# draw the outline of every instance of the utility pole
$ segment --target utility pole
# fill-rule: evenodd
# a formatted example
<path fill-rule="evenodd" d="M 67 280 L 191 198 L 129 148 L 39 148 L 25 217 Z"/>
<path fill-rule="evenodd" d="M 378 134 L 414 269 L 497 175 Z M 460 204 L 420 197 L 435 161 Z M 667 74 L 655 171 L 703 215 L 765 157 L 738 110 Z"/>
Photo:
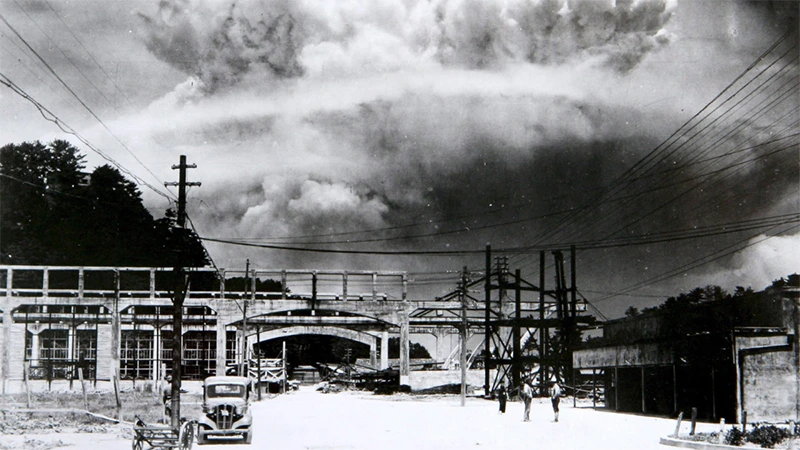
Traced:
<path fill-rule="evenodd" d="M 245 291 L 244 292 L 243 303 L 242 340 L 242 352 L 241 365 L 239 371 L 238 370 L 240 376 L 248 376 L 249 368 L 249 362 L 247 356 L 247 307 L 248 303 L 247 298 L 249 294 L 250 272 L 249 268 L 250 266 L 250 262 L 248 258 L 246 262 Z"/>
<path fill-rule="evenodd" d="M 459 297 L 461 305 L 461 316 L 462 322 L 459 330 L 460 334 L 460 360 L 459 360 L 461 376 L 460 397 L 460 406 L 465 406 L 466 391 L 467 355 L 468 322 L 467 311 L 467 267 L 463 266 L 459 288 Z"/>
<path fill-rule="evenodd" d="M 173 165 L 172 170 L 179 169 L 179 183 L 165 183 L 165 186 L 178 186 L 179 190 L 176 233 L 179 234 L 177 254 L 173 271 L 175 284 L 173 300 L 173 330 L 171 400 L 171 426 L 176 429 L 180 427 L 180 394 L 182 370 L 182 312 L 188 281 L 184 269 L 186 207 L 186 186 L 200 186 L 199 182 L 187 183 L 186 178 L 186 169 L 198 167 L 194 164 L 186 165 L 186 155 L 180 155 L 180 165 Z"/>

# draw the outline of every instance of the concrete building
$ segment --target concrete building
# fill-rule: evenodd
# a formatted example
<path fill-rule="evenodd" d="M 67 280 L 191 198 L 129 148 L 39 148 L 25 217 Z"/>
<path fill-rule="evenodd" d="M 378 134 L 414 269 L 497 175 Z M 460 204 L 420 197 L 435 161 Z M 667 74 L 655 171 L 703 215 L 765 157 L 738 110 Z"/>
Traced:
<path fill-rule="evenodd" d="M 573 353 L 574 368 L 596 373 L 604 379 L 606 407 L 618 411 L 675 416 L 680 410 L 687 416 L 693 408 L 697 408 L 699 419 L 717 421 L 724 417 L 728 423 L 741 423 L 746 415 L 747 422 L 800 420 L 800 287 L 782 287 L 749 295 L 693 305 L 673 306 L 606 323 L 603 330 L 604 337 Z"/>

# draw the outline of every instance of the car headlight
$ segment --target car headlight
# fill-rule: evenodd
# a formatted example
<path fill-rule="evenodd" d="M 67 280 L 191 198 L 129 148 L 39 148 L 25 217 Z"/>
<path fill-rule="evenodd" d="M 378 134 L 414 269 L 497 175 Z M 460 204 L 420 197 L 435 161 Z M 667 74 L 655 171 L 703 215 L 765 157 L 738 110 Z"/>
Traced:
<path fill-rule="evenodd" d="M 245 411 L 245 407 L 240 405 L 235 407 L 235 413 L 238 415 L 243 415 Z"/>

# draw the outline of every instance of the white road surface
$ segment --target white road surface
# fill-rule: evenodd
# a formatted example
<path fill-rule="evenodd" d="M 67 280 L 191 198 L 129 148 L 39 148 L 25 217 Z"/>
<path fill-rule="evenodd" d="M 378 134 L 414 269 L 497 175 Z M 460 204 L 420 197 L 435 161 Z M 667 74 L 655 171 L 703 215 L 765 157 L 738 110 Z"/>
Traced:
<path fill-rule="evenodd" d="M 530 422 L 522 422 L 523 408 L 522 403 L 509 403 L 505 415 L 498 414 L 498 403 L 470 397 L 463 408 L 457 396 L 418 397 L 404 395 L 382 396 L 353 392 L 323 394 L 306 387 L 298 391 L 254 404 L 255 432 L 251 449 L 307 450 L 351 450 L 434 449 L 438 450 L 474 448 L 493 449 L 596 449 L 665 450 L 669 448 L 658 444 L 659 438 L 674 432 L 675 420 L 614 413 L 588 408 L 572 408 L 572 401 L 562 401 L 560 421 L 555 424 L 549 400 L 534 400 Z M 207 450 L 231 450 L 231 445 L 208 445 L 201 448 Z M 713 431 L 717 426 L 699 423 L 698 431 Z"/>
<path fill-rule="evenodd" d="M 370 450 L 468 449 L 537 450 L 553 449 L 666 450 L 673 448 L 659 445 L 659 438 L 674 432 L 675 420 L 593 410 L 590 405 L 573 409 L 571 399 L 563 399 L 559 423 L 554 422 L 549 399 L 534 399 L 530 422 L 522 422 L 523 406 L 518 402 L 508 403 L 506 415 L 499 414 L 497 402 L 468 397 L 463 408 L 458 396 L 419 396 L 401 395 L 381 396 L 363 392 L 344 392 L 336 394 L 325 394 L 315 391 L 313 387 L 304 387 L 297 391 L 254 403 L 254 437 L 251 446 L 218 444 L 194 446 L 195 450 L 267 449 L 272 450 Z M 130 450 L 131 444 L 129 429 L 121 428 L 114 433 L 97 434 L 57 433 L 21 436 L 0 436 L 0 449 L 49 448 L 76 450 Z M 713 424 L 698 424 L 698 431 L 714 431 L 720 426 Z M 32 445 L 38 441 L 61 441 L 56 447 Z M 681 434 L 688 434 L 689 425 L 685 420 Z"/>

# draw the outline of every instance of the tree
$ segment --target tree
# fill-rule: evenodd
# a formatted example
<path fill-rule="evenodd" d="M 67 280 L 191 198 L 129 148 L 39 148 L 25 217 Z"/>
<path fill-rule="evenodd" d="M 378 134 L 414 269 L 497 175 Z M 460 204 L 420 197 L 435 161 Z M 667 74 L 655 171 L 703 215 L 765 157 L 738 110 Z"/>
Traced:
<path fill-rule="evenodd" d="M 3 238 L 0 244 L 0 261 L 4 263 L 27 264 L 59 263 L 60 254 L 53 255 L 54 246 L 65 241 L 64 236 L 51 232 L 54 223 L 59 223 L 77 200 L 75 195 L 79 189 L 80 172 L 83 168 L 83 156 L 67 142 L 57 140 L 46 146 L 39 142 L 6 145 L 0 148 L 0 206 L 2 213 L 0 224 L 0 232 Z"/>
<path fill-rule="evenodd" d="M 736 286 L 735 289 L 733 296 L 735 298 L 737 298 L 747 296 L 755 294 L 754 293 L 753 289 L 750 287 L 745 288 L 741 286 Z"/>
<path fill-rule="evenodd" d="M 91 173 L 89 183 L 83 183 L 84 156 L 68 142 L 57 140 L 47 145 L 37 142 L 5 145 L 0 150 L 0 236 L 0 262 L 14 264 L 50 265 L 141 266 L 173 266 L 180 251 L 185 265 L 198 267 L 208 264 L 207 255 L 198 237 L 192 231 L 175 228 L 174 214 L 169 209 L 164 218 L 156 221 L 144 205 L 137 185 L 123 176 L 118 169 L 107 165 L 100 166 Z"/>
<path fill-rule="evenodd" d="M 430 359 L 431 356 L 425 347 L 418 343 L 413 342 L 409 342 L 409 357 L 415 359 Z M 389 358 L 400 358 L 400 341 L 398 337 L 390 337 L 388 344 Z"/>
<path fill-rule="evenodd" d="M 624 313 L 626 317 L 632 317 L 636 316 L 640 314 L 639 309 L 633 306 L 631 306 L 626 309 Z"/>
<path fill-rule="evenodd" d="M 244 277 L 231 277 L 225 279 L 225 290 L 232 292 L 244 292 L 250 290 L 252 281 Z M 259 292 L 282 292 L 282 282 L 271 279 L 262 280 L 256 277 L 256 290 Z"/>

